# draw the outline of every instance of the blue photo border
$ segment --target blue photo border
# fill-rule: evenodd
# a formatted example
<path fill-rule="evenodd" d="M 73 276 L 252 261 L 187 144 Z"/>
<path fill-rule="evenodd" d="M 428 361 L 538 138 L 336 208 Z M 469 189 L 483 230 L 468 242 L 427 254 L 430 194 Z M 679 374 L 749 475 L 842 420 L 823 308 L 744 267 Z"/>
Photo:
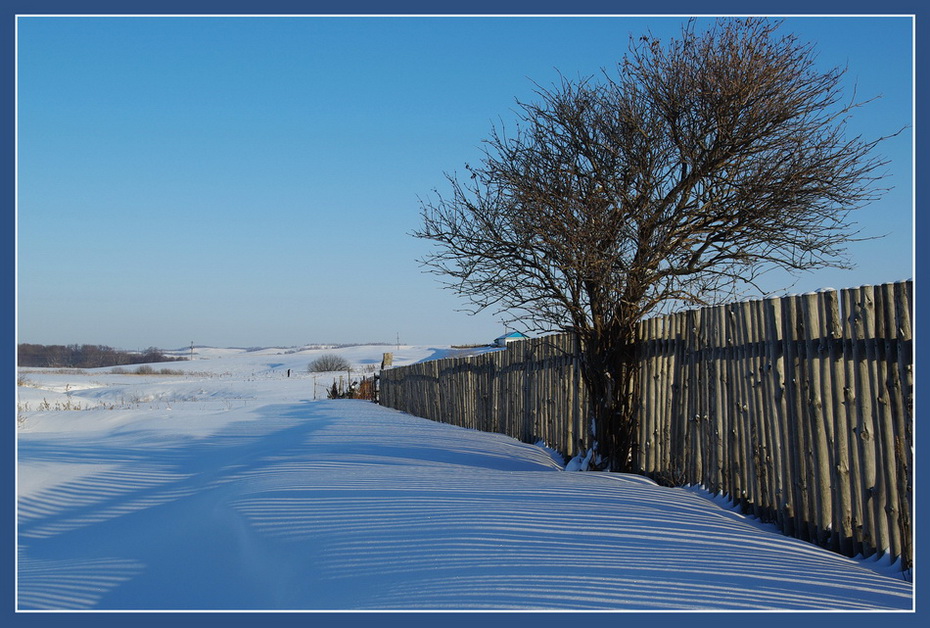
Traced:
<path fill-rule="evenodd" d="M 825 0 L 764 1 L 748 3 L 744 0 L 710 0 L 698 3 L 681 0 L 656 0 L 646 3 L 619 0 L 560 2 L 550 0 L 524 1 L 425 2 L 421 0 L 401 2 L 348 1 L 301 2 L 290 0 L 177 1 L 50 0 L 5 1 L 2 16 L 2 142 L 3 148 L 2 213 L 4 244 L 1 248 L 6 349 L 2 360 L 3 402 L 15 414 L 16 297 L 15 162 L 15 105 L 14 98 L 15 20 L 21 14 L 452 14 L 694 14 L 834 14 L 917 15 L 916 112 L 927 106 L 926 47 L 930 4 L 922 0 Z M 917 537 L 915 562 L 916 612 L 880 613 L 519 613 L 436 613 L 432 612 L 368 613 L 227 613 L 149 613 L 93 612 L 15 613 L 15 423 L 10 416 L 3 432 L 3 474 L 0 525 L 0 557 L 0 610 L 3 626 L 67 625 L 72 626 L 210 626 L 319 626 L 333 622 L 350 625 L 414 627 L 440 625 L 444 628 L 490 623 L 501 626 L 560 627 L 572 622 L 592 622 L 612 626 L 644 622 L 661 626 L 673 624 L 779 626 L 798 621 L 802 625 L 841 622 L 845 626 L 875 626 L 886 622 L 908 626 L 925 625 L 927 618 L 927 590 L 920 568 L 926 558 L 926 543 Z M 921 427 L 922 391 L 930 389 L 927 375 L 922 366 L 927 363 L 927 346 L 915 331 L 915 447 L 918 452 L 926 445 L 926 429 Z M 928 298 L 917 278 L 923 273 L 927 255 L 919 245 L 927 231 L 927 212 L 915 211 L 916 256 L 915 263 L 915 329 L 922 313 L 930 311 Z M 927 130 L 918 122 L 915 128 L 916 160 L 916 202 L 919 209 L 927 194 L 927 179 L 921 177 L 927 161 Z M 926 486 L 926 467 L 916 455 L 915 474 L 915 531 L 921 532 L 923 500 L 919 490 Z"/>

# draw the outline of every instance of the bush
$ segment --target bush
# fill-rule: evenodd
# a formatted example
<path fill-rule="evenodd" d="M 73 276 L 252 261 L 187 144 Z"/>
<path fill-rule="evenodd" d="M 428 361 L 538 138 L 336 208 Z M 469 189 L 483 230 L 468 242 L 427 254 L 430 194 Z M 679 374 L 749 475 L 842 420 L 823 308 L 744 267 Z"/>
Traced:
<path fill-rule="evenodd" d="M 332 386 L 327 392 L 327 399 L 360 399 L 374 401 L 377 397 L 374 377 L 368 377 L 360 380 L 349 382 L 348 388 L 343 389 L 343 381 L 341 377 L 338 384 L 334 379 Z"/>
<path fill-rule="evenodd" d="M 311 362 L 308 366 L 308 372 L 323 372 L 346 371 L 351 370 L 351 364 L 344 358 L 336 354 L 323 354 Z"/>

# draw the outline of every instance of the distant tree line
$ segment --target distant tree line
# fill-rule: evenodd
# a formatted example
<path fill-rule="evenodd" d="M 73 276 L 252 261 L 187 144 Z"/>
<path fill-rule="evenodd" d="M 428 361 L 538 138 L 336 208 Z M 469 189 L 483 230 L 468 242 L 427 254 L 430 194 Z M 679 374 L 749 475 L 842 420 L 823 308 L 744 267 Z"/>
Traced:
<path fill-rule="evenodd" d="M 44 345 L 23 343 L 18 345 L 18 365 L 22 367 L 88 368 L 161 362 L 183 361 L 187 358 L 165 356 L 159 349 L 152 347 L 140 352 L 121 351 L 105 345 Z"/>

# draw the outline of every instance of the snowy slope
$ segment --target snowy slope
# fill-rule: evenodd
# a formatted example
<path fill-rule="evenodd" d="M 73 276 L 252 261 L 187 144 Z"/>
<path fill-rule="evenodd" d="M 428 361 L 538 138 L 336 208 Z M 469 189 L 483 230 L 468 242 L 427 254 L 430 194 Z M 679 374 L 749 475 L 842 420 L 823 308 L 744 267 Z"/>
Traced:
<path fill-rule="evenodd" d="M 308 361 L 325 350 L 198 350 L 197 360 L 163 365 L 186 374 L 157 376 L 113 375 L 106 368 L 77 373 L 21 370 L 18 446 L 18 608 L 23 609 L 263 610 L 390 609 L 836 609 L 859 610 L 912 608 L 912 585 L 899 577 L 764 529 L 694 490 L 662 488 L 643 478 L 616 474 L 565 472 L 545 450 L 504 437 L 438 424 L 361 401 L 325 400 L 314 389 L 332 382 L 305 372 Z M 380 362 L 383 346 L 338 349 L 360 372 Z M 394 347 L 395 365 L 445 354 L 443 348 Z"/>

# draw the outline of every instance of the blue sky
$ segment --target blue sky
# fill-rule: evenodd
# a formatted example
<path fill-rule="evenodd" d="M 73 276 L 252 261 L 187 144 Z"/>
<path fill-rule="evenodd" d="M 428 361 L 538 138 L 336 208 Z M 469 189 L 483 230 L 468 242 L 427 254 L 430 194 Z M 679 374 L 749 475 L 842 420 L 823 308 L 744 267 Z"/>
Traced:
<path fill-rule="evenodd" d="M 683 17 L 445 18 L 389 17 L 218 18 L 168 17 L 20 17 L 18 24 L 18 341 L 42 343 L 99 343 L 128 349 L 149 347 L 296 345 L 315 342 L 390 342 L 451 344 L 489 341 L 504 329 L 491 314 L 472 316 L 456 311 L 467 305 L 421 270 L 416 261 L 429 245 L 407 235 L 419 225 L 419 197 L 444 184 L 443 174 L 478 160 L 480 145 L 494 124 L 512 120 L 515 99 L 531 99 L 533 84 L 593 74 L 621 59 L 629 37 L 650 30 L 664 38 L 678 33 Z M 855 85 L 859 99 L 883 96 L 854 114 L 849 131 L 868 137 L 891 134 L 912 123 L 912 44 L 909 18 L 788 18 L 782 28 L 816 44 L 822 66 L 848 65 L 848 94 Z M 912 135 L 909 128 L 883 145 L 893 191 L 855 216 L 864 236 L 886 236 L 849 247 L 858 269 L 802 275 L 790 292 L 894 281 L 912 277 Z M 777 292 L 791 281 L 773 275 L 765 288 Z"/>

